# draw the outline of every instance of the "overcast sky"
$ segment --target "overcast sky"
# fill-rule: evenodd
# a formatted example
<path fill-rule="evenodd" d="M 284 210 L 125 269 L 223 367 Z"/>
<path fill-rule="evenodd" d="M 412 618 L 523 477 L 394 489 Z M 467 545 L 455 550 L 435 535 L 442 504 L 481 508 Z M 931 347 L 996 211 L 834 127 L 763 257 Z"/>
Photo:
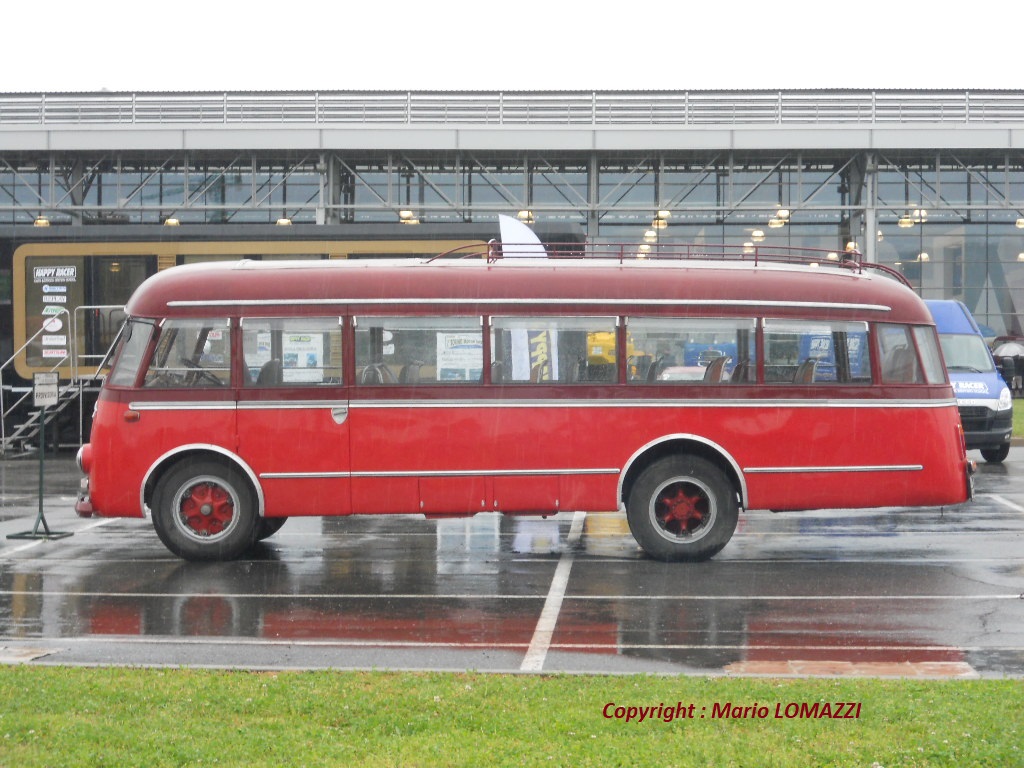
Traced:
<path fill-rule="evenodd" d="M 528 90 L 877 88 L 1024 89 L 1023 3 L 1013 0 L 979 0 L 961 5 L 913 0 L 860 0 L 849 3 L 820 1 L 679 0 L 656 3 L 633 0 L 515 0 L 509 3 L 463 0 L 296 0 L 271 3 L 188 0 L 161 3 L 132 0 L 54 0 L 40 4 L 18 3 L 4 10 L 0 92 L 130 90 Z"/>

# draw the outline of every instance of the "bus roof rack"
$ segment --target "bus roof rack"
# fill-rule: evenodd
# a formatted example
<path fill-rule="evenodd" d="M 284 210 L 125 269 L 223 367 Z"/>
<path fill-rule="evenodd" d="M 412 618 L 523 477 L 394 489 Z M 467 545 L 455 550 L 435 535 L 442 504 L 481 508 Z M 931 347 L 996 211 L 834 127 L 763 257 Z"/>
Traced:
<path fill-rule="evenodd" d="M 813 269 L 822 266 L 842 267 L 862 273 L 866 270 L 878 271 L 910 287 L 910 283 L 902 273 L 886 265 L 862 260 L 862 254 L 855 249 L 835 250 L 803 247 L 755 244 L 750 245 L 675 243 L 640 244 L 634 243 L 562 243 L 544 243 L 548 259 L 555 260 L 601 259 L 615 261 L 621 264 L 660 261 L 707 261 L 744 262 L 753 266 L 770 263 L 803 265 Z M 460 247 L 435 256 L 429 260 L 484 258 L 490 263 L 518 258 L 538 258 L 536 244 L 517 244 L 491 240 L 487 245 L 473 244 Z"/>

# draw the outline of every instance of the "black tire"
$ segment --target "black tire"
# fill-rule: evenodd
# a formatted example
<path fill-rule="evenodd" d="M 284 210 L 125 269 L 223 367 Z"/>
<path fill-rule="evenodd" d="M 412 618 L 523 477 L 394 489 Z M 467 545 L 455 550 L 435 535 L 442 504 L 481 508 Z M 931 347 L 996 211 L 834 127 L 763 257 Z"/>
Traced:
<path fill-rule="evenodd" d="M 176 465 L 161 478 L 153 493 L 152 517 L 157 534 L 168 549 L 184 559 L 196 561 L 214 561 L 235 559 L 255 544 L 259 521 L 254 493 L 248 480 L 237 470 L 209 460 L 187 459 Z"/>
<path fill-rule="evenodd" d="M 260 518 L 257 528 L 256 540 L 261 541 L 273 535 L 282 528 L 289 518 L 285 517 L 277 517 L 275 518 Z"/>
<path fill-rule="evenodd" d="M 659 459 L 642 472 L 633 486 L 627 501 L 627 520 L 634 538 L 648 555 L 661 561 L 701 561 L 711 558 L 726 545 L 734 533 L 738 520 L 739 505 L 735 488 L 723 471 L 707 460 L 690 455 L 674 455 Z"/>
<path fill-rule="evenodd" d="M 986 462 L 991 463 L 1001 463 L 1008 457 L 1010 449 L 1010 444 L 1007 443 L 997 448 L 981 449 L 981 453 Z"/>

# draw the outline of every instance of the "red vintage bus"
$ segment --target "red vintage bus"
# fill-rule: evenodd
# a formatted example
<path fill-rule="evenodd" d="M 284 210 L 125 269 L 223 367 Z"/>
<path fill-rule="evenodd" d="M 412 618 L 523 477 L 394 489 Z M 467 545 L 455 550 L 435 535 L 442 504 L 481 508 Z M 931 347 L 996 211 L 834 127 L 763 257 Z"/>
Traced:
<path fill-rule="evenodd" d="M 762 249 L 751 255 L 704 247 L 663 247 L 656 258 L 597 257 L 513 258 L 291 262 L 240 261 L 175 267 L 151 277 L 135 292 L 94 417 L 90 441 L 79 453 L 84 489 L 75 509 L 82 515 L 150 517 L 165 546 L 184 559 L 234 559 L 293 516 L 367 514 L 471 515 L 482 512 L 531 515 L 624 509 L 633 535 L 649 556 L 664 560 L 703 560 L 722 550 L 734 532 L 740 509 L 786 510 L 956 504 L 971 497 L 971 480 L 958 413 L 930 314 L 920 299 L 894 275 L 834 255 Z"/>

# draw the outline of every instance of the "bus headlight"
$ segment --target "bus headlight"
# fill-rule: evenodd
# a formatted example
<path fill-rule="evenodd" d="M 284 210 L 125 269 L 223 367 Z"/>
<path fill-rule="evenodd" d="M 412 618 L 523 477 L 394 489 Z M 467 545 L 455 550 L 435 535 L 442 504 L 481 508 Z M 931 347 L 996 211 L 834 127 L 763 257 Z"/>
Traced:
<path fill-rule="evenodd" d="M 1012 408 L 1012 396 L 1010 390 L 1004 386 L 1000 393 L 997 407 L 997 411 L 1004 411 Z"/>
<path fill-rule="evenodd" d="M 92 453 L 91 444 L 87 443 L 81 446 L 78 451 L 76 457 L 76 462 L 79 469 L 87 475 L 90 473 L 92 462 Z"/>

